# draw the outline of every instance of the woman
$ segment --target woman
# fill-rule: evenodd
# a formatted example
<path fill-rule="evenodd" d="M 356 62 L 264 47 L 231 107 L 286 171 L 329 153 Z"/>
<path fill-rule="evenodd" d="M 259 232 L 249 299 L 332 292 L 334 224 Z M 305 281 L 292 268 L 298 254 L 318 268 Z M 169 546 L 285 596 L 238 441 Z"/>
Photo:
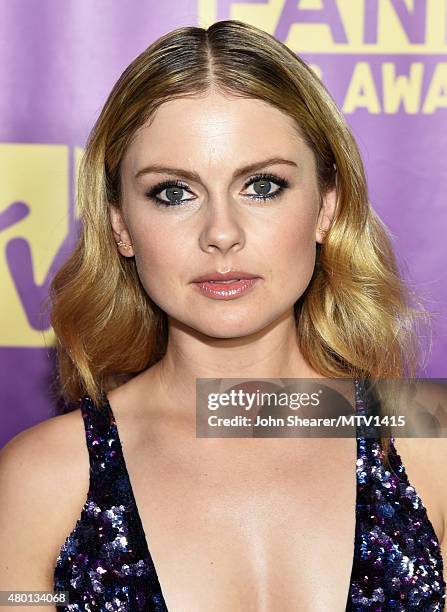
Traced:
<path fill-rule="evenodd" d="M 364 409 L 363 380 L 415 373 L 417 355 L 413 323 L 424 314 L 410 305 L 409 293 L 399 276 L 387 231 L 368 203 L 365 175 L 356 144 L 342 116 L 320 81 L 300 58 L 268 34 L 238 21 L 221 21 L 208 28 L 182 27 L 160 38 L 131 63 L 115 85 L 90 136 L 82 163 L 78 192 L 84 227 L 74 253 L 55 277 L 52 288 L 52 323 L 58 339 L 60 382 L 66 401 L 81 400 L 77 409 L 23 432 L 3 450 L 2 490 L 13 517 L 8 519 L 8 544 L 1 549 L 4 587 L 68 590 L 71 610 L 267 611 L 326 610 L 442 610 L 445 596 L 442 552 L 447 551 L 443 528 L 447 502 L 441 478 L 445 445 L 438 440 L 401 440 L 411 485 L 391 439 L 341 438 L 308 439 L 196 438 L 196 378 L 325 378 L 356 379 L 351 389 L 358 411 Z M 29 465 L 20 493 L 12 485 Z"/>

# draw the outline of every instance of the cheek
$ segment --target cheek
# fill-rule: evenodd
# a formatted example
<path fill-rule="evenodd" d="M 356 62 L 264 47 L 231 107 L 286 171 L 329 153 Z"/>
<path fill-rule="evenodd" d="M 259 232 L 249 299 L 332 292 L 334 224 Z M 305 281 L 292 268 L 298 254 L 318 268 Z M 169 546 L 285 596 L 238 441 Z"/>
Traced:
<path fill-rule="evenodd" d="M 270 253 L 274 275 L 282 285 L 293 293 L 302 293 L 308 285 L 314 271 L 316 251 L 315 228 L 315 221 L 312 214 L 301 214 L 288 217 L 287 222 L 275 227 L 274 231 L 276 235 L 272 237 Z"/>
<path fill-rule="evenodd" d="M 169 236 L 154 225 L 150 230 L 141 225 L 138 230 L 134 231 L 135 262 L 142 285 L 153 300 L 158 303 L 162 295 L 170 295 L 181 275 L 181 263 L 185 258 L 182 253 L 182 241 L 177 237 Z"/>

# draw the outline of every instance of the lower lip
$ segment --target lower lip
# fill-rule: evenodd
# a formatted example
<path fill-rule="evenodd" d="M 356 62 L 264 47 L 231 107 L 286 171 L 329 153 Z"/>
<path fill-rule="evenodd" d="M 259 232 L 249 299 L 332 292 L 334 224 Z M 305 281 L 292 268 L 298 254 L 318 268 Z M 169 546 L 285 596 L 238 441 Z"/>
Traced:
<path fill-rule="evenodd" d="M 236 298 L 249 292 L 260 279 L 258 278 L 242 279 L 229 283 L 221 283 L 201 282 L 193 283 L 203 295 L 205 295 L 210 298 L 227 300 Z"/>

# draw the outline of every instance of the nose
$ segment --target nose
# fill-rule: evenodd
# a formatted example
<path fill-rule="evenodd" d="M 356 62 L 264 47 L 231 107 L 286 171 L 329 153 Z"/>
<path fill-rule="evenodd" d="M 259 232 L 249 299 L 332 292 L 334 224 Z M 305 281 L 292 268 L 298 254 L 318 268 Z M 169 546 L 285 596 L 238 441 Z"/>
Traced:
<path fill-rule="evenodd" d="M 200 233 L 199 241 L 201 249 L 209 253 L 217 250 L 224 254 L 231 249 L 239 250 L 244 247 L 245 239 L 245 235 L 236 211 L 231 200 L 227 199 L 216 199 L 206 207 L 206 210 L 203 227 Z"/>

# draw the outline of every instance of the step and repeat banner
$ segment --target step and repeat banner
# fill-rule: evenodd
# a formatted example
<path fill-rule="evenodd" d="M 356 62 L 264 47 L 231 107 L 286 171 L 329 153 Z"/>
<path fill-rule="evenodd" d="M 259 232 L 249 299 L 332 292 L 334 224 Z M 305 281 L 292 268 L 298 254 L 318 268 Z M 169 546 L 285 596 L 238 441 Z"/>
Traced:
<path fill-rule="evenodd" d="M 277 37 L 313 66 L 345 114 L 362 151 L 367 172 L 371 203 L 390 229 L 399 260 L 406 266 L 408 279 L 434 314 L 433 343 L 429 364 L 422 377 L 447 377 L 447 0 L 253 0 L 242 2 L 226 0 L 135 0 L 126 3 L 119 0 L 0 0 L 0 315 L 0 446 L 18 432 L 57 413 L 52 394 L 55 372 L 54 337 L 43 305 L 53 274 L 70 253 L 79 223 L 75 203 L 76 171 L 88 135 L 111 88 L 125 67 L 157 37 L 181 25 L 209 26 L 213 22 L 230 18 L 252 23 Z"/>

